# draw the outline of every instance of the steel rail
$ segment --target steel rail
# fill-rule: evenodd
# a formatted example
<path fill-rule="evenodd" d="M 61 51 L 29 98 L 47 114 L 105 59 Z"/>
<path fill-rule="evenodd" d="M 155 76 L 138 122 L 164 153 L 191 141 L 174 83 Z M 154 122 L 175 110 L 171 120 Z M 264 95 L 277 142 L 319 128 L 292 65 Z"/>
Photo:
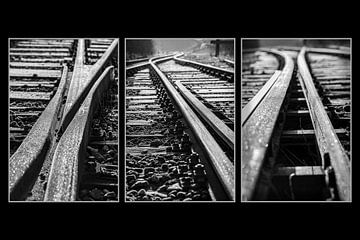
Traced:
<path fill-rule="evenodd" d="M 174 81 L 174 83 L 178 88 L 178 89 L 181 94 L 187 101 L 200 115 L 204 121 L 212 127 L 212 128 L 223 141 L 234 151 L 234 147 L 235 135 L 233 130 L 232 130 L 221 120 L 207 107 L 188 90 L 181 82 L 182 81 Z"/>
<path fill-rule="evenodd" d="M 204 64 L 189 60 L 179 58 L 179 56 L 175 56 L 174 59 L 176 62 L 180 62 L 183 64 L 192 66 L 198 69 L 207 71 L 219 76 L 220 77 L 224 78 L 228 78 L 229 81 L 233 81 L 234 79 L 234 71 L 229 71 L 231 70 L 224 69 L 206 64 Z"/>
<path fill-rule="evenodd" d="M 294 62 L 288 55 L 276 50 L 270 50 L 271 53 L 278 55 L 285 59 L 285 63 L 282 72 L 266 95 L 242 127 L 242 136 L 241 177 L 241 188 L 242 200 L 246 201 L 254 199 L 256 196 L 256 188 L 264 162 L 266 154 L 272 147 L 275 143 L 270 144 L 274 133 L 276 122 L 281 116 L 280 111 L 286 97 L 294 69 Z"/>
<path fill-rule="evenodd" d="M 350 49 L 348 50 L 337 49 L 329 48 L 323 48 L 311 47 L 307 47 L 307 48 L 306 52 L 313 53 L 325 54 L 342 55 L 349 55 L 351 54 Z M 302 49 L 302 47 L 284 46 L 279 46 L 277 47 L 272 47 L 281 50 L 295 51 L 300 52 Z"/>
<path fill-rule="evenodd" d="M 241 112 L 241 122 L 242 126 L 243 126 L 256 108 L 261 102 L 269 91 L 280 75 L 281 73 L 281 71 L 277 70 L 261 89 L 244 107 Z"/>
<path fill-rule="evenodd" d="M 305 58 L 306 50 L 304 46 L 298 56 L 297 61 L 299 71 L 301 76 L 300 81 L 307 103 L 313 124 L 318 145 L 322 160 L 323 166 L 324 168 L 328 168 L 325 157 L 328 154 L 330 158 L 331 166 L 335 169 L 336 184 L 340 200 L 345 201 L 351 201 L 350 166 L 350 162 L 347 155 L 340 142 L 322 103 L 314 84 Z"/>
<path fill-rule="evenodd" d="M 222 61 L 232 66 L 233 68 L 235 64 L 235 62 L 227 59 L 223 59 Z"/>
<path fill-rule="evenodd" d="M 149 66 L 150 65 L 150 61 L 153 61 L 159 59 L 164 58 L 168 59 L 169 57 L 174 56 L 174 54 L 170 54 L 168 55 L 164 55 L 153 57 L 149 59 L 148 60 L 148 61 L 141 63 L 132 65 L 128 67 L 126 67 L 126 73 L 129 74 L 130 74 L 139 70 L 142 68 L 145 68 Z"/>
<path fill-rule="evenodd" d="M 168 94 L 172 97 L 174 101 L 179 108 L 181 112 L 198 141 L 205 152 L 209 158 L 210 162 L 214 169 L 229 199 L 234 200 L 235 198 L 235 180 L 234 175 L 235 173 L 234 166 L 226 155 L 208 130 L 197 116 L 196 114 L 172 84 L 167 78 L 155 64 L 164 61 L 174 58 L 178 57 L 180 54 L 179 55 L 165 59 L 154 60 L 150 60 L 150 66 L 154 69 L 156 73 L 160 78 L 164 85 L 167 90 Z"/>
<path fill-rule="evenodd" d="M 352 53 L 349 51 L 341 50 L 337 49 L 323 48 L 306 48 L 308 49 L 307 52 L 316 53 L 332 54 L 341 55 L 349 55 Z"/>
<path fill-rule="evenodd" d="M 85 157 L 87 143 L 90 132 L 91 122 L 94 112 L 101 99 L 103 91 L 104 93 L 113 79 L 112 72 L 114 66 L 110 66 L 103 72 L 92 87 L 62 136 L 55 150 L 54 156 L 53 158 L 44 201 L 75 201 L 77 196 L 79 181 L 79 175 L 80 165 L 83 161 Z"/>
<path fill-rule="evenodd" d="M 234 144 L 235 138 L 234 131 L 232 130 L 222 121 L 199 100 L 195 96 L 179 81 L 174 81 L 174 83 L 178 88 L 178 89 L 181 94 L 196 111 L 212 128 L 229 147 L 234 151 Z M 157 63 L 170 60 L 174 58 L 177 58 L 183 55 L 183 52 L 174 56 L 167 57 L 157 60 Z M 151 61 L 155 61 L 155 59 L 151 59 Z"/>
<path fill-rule="evenodd" d="M 66 82 L 68 71 L 68 67 L 64 65 L 59 85 L 57 91 L 45 109 L 41 114 L 22 143 L 17 150 L 11 157 L 9 161 L 9 182 L 10 200 L 24 200 L 26 197 L 28 192 L 35 182 L 41 169 L 43 163 L 51 145 L 53 144 L 55 135 L 56 135 L 55 128 L 57 124 L 59 112 L 62 103 Z"/>
<path fill-rule="evenodd" d="M 63 132 L 73 118 L 91 89 L 94 84 L 105 69 L 110 60 L 112 55 L 117 54 L 118 39 L 117 39 L 112 42 L 110 46 L 107 50 L 97 62 L 91 67 L 90 71 L 83 76 L 82 74 L 75 74 L 77 72 L 74 72 L 74 78 L 72 80 L 70 87 L 71 91 L 66 102 L 65 115 L 63 118 L 61 128 Z M 83 61 L 83 53 L 78 53 L 80 54 L 77 58 L 76 62 L 80 65 L 78 70 L 74 71 L 83 71 L 81 62 Z M 75 83 L 80 81 L 84 83 Z M 76 87 L 73 86 L 76 85 Z"/>

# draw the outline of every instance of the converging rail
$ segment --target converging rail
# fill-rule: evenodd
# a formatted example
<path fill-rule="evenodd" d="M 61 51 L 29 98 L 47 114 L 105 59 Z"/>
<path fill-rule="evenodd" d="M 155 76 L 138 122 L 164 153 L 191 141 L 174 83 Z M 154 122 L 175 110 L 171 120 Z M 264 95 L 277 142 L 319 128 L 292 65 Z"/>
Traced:
<path fill-rule="evenodd" d="M 76 95 L 74 103 L 70 102 L 70 109 L 64 119 L 62 129 L 66 129 L 56 148 L 49 178 L 48 185 L 45 195 L 45 201 L 75 201 L 77 195 L 79 184 L 78 177 L 80 169 L 79 170 L 80 163 L 84 161 L 85 152 L 89 135 L 90 124 L 95 107 L 99 105 L 102 95 L 107 89 L 113 79 L 113 67 L 108 67 L 104 69 L 109 62 L 112 55 L 117 53 L 118 40 L 115 40 L 104 54 L 89 71 L 88 75 L 86 75 L 87 81 L 82 80 L 83 84 L 75 94 Z M 78 71 L 84 71 L 83 68 Z"/>
<path fill-rule="evenodd" d="M 340 142 L 329 118 L 326 112 L 316 89 L 305 59 L 306 48 L 304 46 L 299 55 L 297 61 L 301 76 L 300 80 L 305 94 L 313 123 L 316 137 L 322 160 L 322 166 L 326 169 L 333 168 L 335 173 L 336 183 L 340 200 L 347 201 L 351 200 L 350 183 L 350 162 Z M 334 52 L 339 53 L 339 50 Z"/>
<path fill-rule="evenodd" d="M 228 195 L 229 199 L 234 200 L 235 198 L 234 166 L 209 131 L 199 119 L 196 114 L 163 73 L 157 68 L 155 64 L 161 61 L 165 61 L 168 59 L 159 59 L 161 60 L 151 61 L 151 65 L 152 67 L 160 77 L 164 85 L 185 118 L 192 131 L 205 151 L 220 180 L 222 183 L 225 190 Z M 201 64 L 196 65 L 194 62 L 181 59 L 178 61 L 200 67 L 206 68 L 207 71 L 214 71 L 218 70 L 217 68 L 213 69 L 209 66 Z M 179 83 L 175 83 L 181 93 L 189 98 L 189 92 Z M 210 119 L 213 116 L 207 116 L 208 112 L 201 112 Z M 194 98 L 190 97 L 193 106 L 197 104 L 193 102 Z M 200 105 L 198 109 L 199 111 L 204 110 Z M 233 143 L 234 138 L 232 134 L 233 138 L 228 141 Z M 221 69 L 220 72 L 228 72 Z M 179 55 L 174 57 L 178 60 Z"/>
<path fill-rule="evenodd" d="M 249 50 L 248 52 L 265 51 L 276 55 L 280 62 L 284 63 L 282 69 L 274 71 L 272 75 L 255 95 L 242 109 L 242 149 L 241 168 L 242 176 L 241 197 L 243 201 L 266 200 L 330 200 L 351 201 L 351 175 L 349 153 L 348 147 L 351 139 L 347 137 L 351 130 L 350 119 L 346 115 L 350 108 L 341 105 L 350 101 L 348 73 L 349 69 L 341 59 L 349 57 L 350 52 L 336 49 L 299 48 L 276 47 L 285 51 L 270 49 Z M 340 58 L 332 57 L 328 57 L 329 62 L 321 61 L 314 62 L 317 58 L 313 57 L 312 70 L 309 69 L 310 63 L 307 54 L 317 54 L 329 56 L 340 56 Z M 247 80 L 257 86 L 258 78 L 254 77 Z M 292 58 L 297 58 L 295 63 Z"/>
<path fill-rule="evenodd" d="M 182 54 L 152 58 L 149 62 L 141 63 L 126 68 L 127 84 L 127 102 L 126 121 L 127 126 L 126 185 L 128 201 L 146 201 L 152 199 L 152 201 L 207 201 L 211 200 L 226 201 L 233 201 L 235 197 L 235 182 L 233 157 L 229 157 L 234 148 L 234 141 L 233 122 L 228 122 L 216 115 L 205 104 L 195 97 L 193 92 L 196 88 L 190 91 L 189 84 L 198 84 L 202 89 L 201 84 L 213 85 L 210 89 L 202 88 L 209 92 L 207 99 L 214 94 L 213 100 L 234 101 L 233 90 L 229 91 L 231 87 L 226 85 L 233 76 L 234 72 L 228 72 L 209 66 L 190 61 L 177 60 Z M 185 69 L 179 72 L 175 69 L 162 70 L 168 62 L 172 65 L 175 61 L 182 65 L 191 63 L 194 76 L 187 72 L 190 67 L 180 67 Z M 227 88 L 222 92 L 229 93 L 228 97 L 221 98 L 221 91 L 216 95 L 217 89 L 221 89 L 222 84 Z M 224 144 L 228 148 L 228 152 L 224 152 Z M 169 129 L 158 130 L 167 125 Z M 213 76 L 207 75 L 203 72 L 210 72 Z M 148 167 L 143 167 L 146 161 Z M 212 77 L 216 75 L 222 79 Z M 218 144 L 220 139 L 223 145 Z M 198 69 L 198 67 L 202 69 L 202 73 Z M 159 118 L 160 113 L 163 117 Z"/>
<path fill-rule="evenodd" d="M 113 66 L 109 66 L 102 74 L 91 89 L 86 98 L 62 136 L 55 151 L 47 188 L 45 195 L 45 201 L 75 201 L 77 195 L 79 182 L 78 177 L 80 163 L 84 161 L 86 149 L 88 142 L 90 127 L 90 123 L 94 112 L 102 97 L 102 93 L 105 92 L 113 78 L 112 74 Z"/>
<path fill-rule="evenodd" d="M 276 82 L 274 83 L 269 91 L 265 91 L 261 93 L 265 97 L 261 97 L 262 100 L 260 104 L 253 104 L 253 110 L 247 110 L 247 112 L 252 112 L 251 117 L 242 123 L 243 124 L 242 133 L 242 155 L 241 159 L 242 183 L 242 200 L 249 200 L 253 198 L 255 194 L 255 189 L 259 176 L 267 151 L 275 147 L 271 145 L 271 140 L 274 128 L 277 120 L 280 116 L 280 110 L 285 98 L 292 76 L 294 68 L 294 64 L 291 58 L 285 54 L 275 50 L 271 51 L 284 59 L 285 64 L 281 73 L 276 79 Z M 244 115 L 250 115 L 248 113 Z"/>
<path fill-rule="evenodd" d="M 86 149 L 93 115 L 114 77 L 113 57 L 117 56 L 118 40 L 102 39 L 89 40 L 79 39 L 75 47 L 76 57 L 74 64 L 71 68 L 72 73 L 68 74 L 69 70 L 65 62 L 63 66 L 61 79 L 55 94 L 18 149 L 9 160 L 9 178 L 10 200 L 18 201 L 26 199 L 35 188 L 37 201 L 72 201 L 79 200 L 77 197 L 79 189 L 79 179 L 82 172 L 82 162 L 86 155 Z M 51 41 L 34 40 L 29 42 L 31 47 L 44 48 L 50 47 Z M 40 67 L 42 63 L 35 63 L 38 50 L 34 49 L 31 55 L 32 61 L 25 65 Z M 44 67 L 52 67 L 51 63 L 44 63 Z M 109 199 L 114 199 L 114 193 L 110 192 Z M 26 42 L 17 45 L 28 47 Z M 48 179 L 46 174 L 50 171 Z M 53 45 L 58 44 L 55 40 Z"/>
<path fill-rule="evenodd" d="M 191 66 L 198 69 L 203 72 L 208 73 L 212 75 L 217 76 L 221 79 L 225 79 L 229 81 L 230 82 L 234 82 L 234 72 L 226 69 L 224 69 L 209 65 L 196 62 L 193 61 L 180 58 L 178 58 L 182 55 L 179 55 L 175 57 L 174 58 L 175 61 L 185 65 Z"/>

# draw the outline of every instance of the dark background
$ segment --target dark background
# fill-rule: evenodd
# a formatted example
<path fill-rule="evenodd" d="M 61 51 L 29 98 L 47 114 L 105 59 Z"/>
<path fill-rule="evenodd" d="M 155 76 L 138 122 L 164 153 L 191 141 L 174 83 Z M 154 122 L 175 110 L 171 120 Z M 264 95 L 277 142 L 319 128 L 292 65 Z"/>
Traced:
<path fill-rule="evenodd" d="M 302 2 L 289 2 L 279 6 L 269 1 L 267 5 L 257 2 L 252 6 L 240 2 L 226 3 L 209 1 L 201 4 L 168 1 L 163 3 L 163 7 L 154 6 L 152 2 L 143 3 L 137 2 L 131 7 L 129 3 L 91 2 L 75 7 L 73 3 L 49 2 L 37 7 L 17 4 L 4 8 L 9 15 L 4 14 L 2 22 L 2 81 L 7 82 L 7 40 L 12 37 L 82 37 L 98 37 L 119 38 L 120 62 L 119 76 L 124 76 L 124 38 L 188 38 L 236 38 L 236 70 L 238 79 L 240 71 L 240 38 L 307 38 L 352 38 L 353 60 L 353 91 L 357 89 L 356 63 L 358 44 L 356 13 L 351 13 L 350 6 L 338 3 L 330 6 L 334 8 L 330 11 L 322 5 L 316 6 Z M 176 237 L 187 238 L 193 236 L 191 229 L 200 234 L 202 240 L 205 233 L 218 233 L 221 238 L 239 238 L 244 237 L 259 238 L 262 232 L 266 238 L 282 236 L 288 238 L 305 236 L 311 238 L 310 230 L 320 230 L 320 236 L 339 234 L 344 238 L 350 237 L 349 230 L 357 209 L 357 176 L 356 151 L 352 154 L 353 180 L 353 203 L 240 203 L 240 151 L 237 151 L 237 203 L 153 203 L 56 203 L 52 204 L 38 203 L 7 203 L 7 155 L 2 154 L 2 203 L 1 216 L 9 226 L 14 227 L 16 231 L 8 229 L 11 237 L 23 234 L 27 237 L 40 237 L 53 238 L 58 235 L 72 238 L 72 230 L 80 230 L 82 234 L 94 234 L 106 239 L 109 233 L 121 237 L 136 237 L 143 233 L 148 236 L 172 238 Z M 7 148 L 7 127 L 5 115 L 2 125 L 3 151 Z M 7 89 L 4 82 L 2 89 L 2 97 L 3 109 L 7 109 Z M 356 91 L 353 95 L 353 123 L 356 123 Z M 353 124 L 353 149 L 356 149 L 357 124 Z M 240 143 L 240 128 L 237 128 L 237 143 Z M 124 110 L 119 109 L 120 125 Z M 124 92 L 120 90 L 120 98 L 124 96 Z M 240 83 L 235 91 L 240 92 Z M 93 5 L 90 10 L 86 5 Z M 290 9 L 283 9 L 288 4 Z M 44 233 L 49 229 L 51 234 Z M 44 6 L 50 7 L 45 11 Z M 120 141 L 119 146 L 125 145 Z"/>

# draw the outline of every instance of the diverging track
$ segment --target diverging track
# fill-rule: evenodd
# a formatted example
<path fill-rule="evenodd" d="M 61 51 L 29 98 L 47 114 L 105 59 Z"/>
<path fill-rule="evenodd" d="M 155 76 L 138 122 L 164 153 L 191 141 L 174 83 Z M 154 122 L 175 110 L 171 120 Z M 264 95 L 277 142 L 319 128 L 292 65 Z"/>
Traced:
<path fill-rule="evenodd" d="M 337 50 L 311 49 L 302 48 L 300 52 L 284 50 L 261 50 L 275 55 L 279 60 L 281 66 L 279 70 L 275 70 L 260 90 L 256 90 L 256 95 L 250 98 L 242 110 L 242 201 L 263 200 L 301 200 L 322 201 L 326 200 L 345 201 L 351 201 L 350 152 L 350 80 L 349 53 Z"/>
<path fill-rule="evenodd" d="M 162 58 L 152 59 L 147 63 L 127 68 L 126 140 L 126 201 L 186 201 L 235 200 L 235 184 L 233 156 L 234 136 L 234 87 L 231 91 L 231 83 L 235 73 L 221 69 L 172 56 Z"/>
<path fill-rule="evenodd" d="M 64 65 L 62 79 L 54 96 L 27 136 L 18 149 L 9 160 L 9 167 L 10 175 L 9 182 L 10 200 L 44 201 L 107 200 L 117 200 L 117 191 L 105 190 L 103 196 L 99 196 L 99 191 L 89 192 L 90 197 L 83 199 L 79 196 L 79 188 L 82 181 L 83 169 L 88 160 L 87 146 L 89 141 L 93 116 L 97 111 L 99 105 L 104 102 L 104 95 L 108 99 L 108 89 L 113 85 L 117 86 L 117 70 L 113 70 L 117 64 L 118 40 L 96 39 L 86 40 L 80 39 L 76 41 L 76 57 L 70 70 L 72 74 L 66 75 L 69 71 L 68 67 Z M 109 128 L 105 133 L 118 131 Z M 117 90 L 114 98 L 117 105 Z M 34 55 L 33 59 L 36 63 L 38 58 Z M 116 181 L 118 171 L 116 168 Z M 117 142 L 117 134 L 115 134 Z"/>

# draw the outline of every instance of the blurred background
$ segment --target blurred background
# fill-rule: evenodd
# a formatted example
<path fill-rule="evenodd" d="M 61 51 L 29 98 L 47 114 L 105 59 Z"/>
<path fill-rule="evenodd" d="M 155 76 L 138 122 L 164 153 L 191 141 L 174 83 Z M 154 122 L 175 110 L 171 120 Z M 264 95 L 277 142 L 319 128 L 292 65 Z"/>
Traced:
<path fill-rule="evenodd" d="M 229 59 L 234 59 L 234 46 L 235 42 L 234 39 L 198 38 L 181 38 L 177 39 L 163 38 L 155 38 L 153 39 L 126 39 L 126 60 L 130 60 L 139 58 L 143 58 L 172 53 L 179 52 L 183 52 L 187 55 L 193 55 L 213 57 L 221 57 Z"/>
<path fill-rule="evenodd" d="M 297 39 L 242 39 L 242 48 L 246 49 L 250 48 L 267 47 L 284 46 L 299 47 L 305 46 L 312 47 L 335 48 L 337 49 L 340 48 L 349 48 L 350 46 L 350 40 L 348 39 L 312 39 L 301 38 Z"/>

